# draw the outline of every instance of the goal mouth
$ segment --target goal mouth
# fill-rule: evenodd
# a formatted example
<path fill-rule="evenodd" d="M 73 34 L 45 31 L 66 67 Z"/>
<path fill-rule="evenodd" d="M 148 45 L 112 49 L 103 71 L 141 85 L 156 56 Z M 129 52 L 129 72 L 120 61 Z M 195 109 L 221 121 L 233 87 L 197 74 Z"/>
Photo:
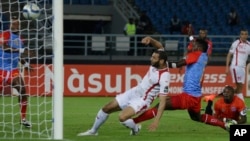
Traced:
<path fill-rule="evenodd" d="M 58 109 L 61 113 L 55 113 L 54 107 L 58 107 L 55 103 L 54 88 L 56 75 L 53 73 L 57 66 L 53 63 L 55 62 L 59 64 L 63 62 L 58 61 L 57 56 L 53 47 L 54 41 L 53 35 L 54 35 L 53 19 L 63 20 L 53 16 L 53 13 L 63 8 L 58 5 L 63 5 L 63 1 L 58 1 L 57 7 L 52 8 L 53 4 L 48 2 L 48 0 L 32 0 L 32 4 L 27 0 L 2 0 L 0 6 L 5 17 L 3 22 L 7 25 L 3 28 L 0 36 L 4 35 L 4 42 L 6 42 L 13 51 L 7 51 L 0 49 L 0 55 L 4 53 L 6 56 L 0 58 L 0 72 L 5 77 L 1 78 L 4 83 L 0 88 L 0 104 L 1 108 L 0 119 L 0 140 L 9 139 L 32 139 L 36 140 L 43 139 L 62 139 L 62 130 L 55 131 L 55 127 L 62 126 L 62 118 L 59 118 L 59 124 L 57 118 L 57 115 L 62 117 L 62 110 Z M 59 27 L 62 31 L 62 25 L 58 24 L 57 31 Z M 13 17 L 19 22 L 13 23 Z M 59 99 L 57 103 L 62 104 Z M 62 38 L 58 38 L 62 43 Z M 15 27 L 16 31 L 11 29 Z M 63 74 L 59 72 L 58 74 Z"/>

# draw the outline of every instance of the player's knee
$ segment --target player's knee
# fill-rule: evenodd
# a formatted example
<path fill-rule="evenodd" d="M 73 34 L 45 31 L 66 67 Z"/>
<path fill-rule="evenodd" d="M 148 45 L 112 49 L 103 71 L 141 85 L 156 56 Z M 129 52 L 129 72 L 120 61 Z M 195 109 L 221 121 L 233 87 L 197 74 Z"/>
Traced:
<path fill-rule="evenodd" d="M 190 116 L 191 120 L 199 122 L 201 121 L 201 118 L 198 116 Z"/>
<path fill-rule="evenodd" d="M 127 119 L 125 116 L 121 115 L 118 116 L 120 117 L 118 117 L 120 122 L 125 122 Z"/>

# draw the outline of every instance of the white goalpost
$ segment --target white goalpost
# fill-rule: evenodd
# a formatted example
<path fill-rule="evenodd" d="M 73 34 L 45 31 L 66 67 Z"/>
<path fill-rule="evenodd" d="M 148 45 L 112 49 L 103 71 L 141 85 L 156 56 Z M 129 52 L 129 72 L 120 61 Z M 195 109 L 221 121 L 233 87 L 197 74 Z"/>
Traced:
<path fill-rule="evenodd" d="M 19 34 L 22 38 L 25 47 L 35 53 L 35 56 L 29 55 L 20 57 L 30 63 L 31 69 L 30 71 L 25 71 L 25 69 L 21 69 L 22 76 L 26 90 L 26 95 L 28 96 L 26 114 L 25 118 L 32 126 L 27 128 L 23 123 L 21 118 L 23 115 L 22 109 L 18 100 L 20 94 L 8 84 L 1 85 L 0 94 L 0 140 L 11 139 L 19 140 L 17 139 L 38 140 L 42 139 L 55 140 L 63 140 L 63 101 L 64 79 L 63 54 L 63 0 L 0 0 L 0 33 L 6 30 L 9 30 L 10 17 L 17 16 L 20 24 L 19 27 Z M 34 3 L 38 5 L 41 11 L 41 14 L 37 20 L 28 20 L 23 17 L 22 12 L 23 6 L 29 2 Z M 0 62 L 4 60 L 0 58 Z"/>

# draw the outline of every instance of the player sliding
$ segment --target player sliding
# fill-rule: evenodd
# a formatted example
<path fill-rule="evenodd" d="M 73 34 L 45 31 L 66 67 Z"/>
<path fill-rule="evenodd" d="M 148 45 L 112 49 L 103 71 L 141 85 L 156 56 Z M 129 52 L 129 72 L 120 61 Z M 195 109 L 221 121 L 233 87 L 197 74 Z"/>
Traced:
<path fill-rule="evenodd" d="M 215 126 L 219 126 L 223 128 L 225 128 L 224 126 L 224 122 L 232 122 L 235 124 L 245 124 L 247 120 L 247 115 L 246 111 L 247 111 L 246 105 L 245 105 L 243 100 L 241 99 L 236 95 L 235 96 L 235 91 L 233 87 L 231 86 L 225 86 L 224 90 L 223 91 L 219 96 L 219 99 L 215 102 L 213 110 L 212 107 L 212 103 L 213 103 L 212 99 L 206 99 L 208 100 L 208 104 L 206 108 L 205 114 L 203 116 L 204 119 L 203 120 L 205 123 L 210 124 Z"/>
<path fill-rule="evenodd" d="M 149 37 L 142 38 L 142 43 L 146 44 L 150 44 L 157 48 L 153 53 L 150 59 L 151 61 L 151 65 L 148 71 L 140 83 L 136 86 L 128 90 L 123 93 L 118 95 L 110 102 L 101 109 L 99 111 L 96 116 L 95 121 L 91 129 L 85 132 L 77 134 L 80 136 L 98 135 L 98 130 L 103 123 L 107 120 L 110 114 L 117 111 L 121 111 L 118 118 L 121 123 L 132 130 L 131 135 L 134 135 L 138 133 L 141 127 L 135 124 L 131 118 L 136 115 L 148 109 L 153 101 L 159 96 L 159 105 L 157 109 L 157 114 L 155 115 L 155 119 L 152 124 L 154 125 L 158 125 L 164 109 L 166 101 L 166 96 L 168 92 L 168 89 L 170 81 L 170 75 L 168 67 L 166 63 L 167 59 L 167 55 L 161 43 Z"/>
<path fill-rule="evenodd" d="M 183 92 L 179 94 L 165 97 L 167 98 L 167 99 L 165 107 L 165 110 L 187 110 L 191 119 L 195 121 L 201 122 L 205 122 L 205 120 L 204 115 L 201 115 L 200 111 L 201 105 L 201 101 L 202 95 L 201 90 L 201 82 L 204 71 L 208 58 L 207 51 L 208 45 L 206 41 L 202 39 L 196 39 L 192 44 L 193 47 L 191 52 L 187 54 L 186 58 L 181 60 L 178 62 L 169 62 L 169 66 L 170 68 L 174 68 L 184 66 L 186 66 L 183 85 Z M 157 109 L 159 105 L 157 104 L 156 106 L 144 112 L 144 113 L 137 117 L 132 120 L 136 124 L 140 122 L 154 118 L 157 113 Z M 223 123 L 223 128 L 228 129 L 229 129 L 231 124 L 234 124 L 231 122 L 225 122 L 227 123 Z M 151 129 L 156 129 L 158 125 L 156 124 L 152 124 L 148 127 Z"/>

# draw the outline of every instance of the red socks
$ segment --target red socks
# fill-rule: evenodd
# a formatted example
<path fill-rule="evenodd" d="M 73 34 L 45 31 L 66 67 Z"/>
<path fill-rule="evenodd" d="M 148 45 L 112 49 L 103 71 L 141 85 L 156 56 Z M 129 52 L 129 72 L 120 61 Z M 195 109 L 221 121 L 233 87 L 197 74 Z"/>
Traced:
<path fill-rule="evenodd" d="M 141 122 L 147 120 L 151 119 L 156 116 L 157 112 L 158 109 L 156 108 L 152 108 L 146 111 L 140 115 L 138 117 L 134 118 L 133 119 L 136 124 Z"/>
<path fill-rule="evenodd" d="M 21 117 L 22 121 L 24 119 L 26 119 L 26 115 L 27 105 L 27 97 L 23 96 L 21 99 L 20 105 Z"/>
<path fill-rule="evenodd" d="M 221 121 L 218 119 L 208 114 L 202 114 L 201 117 L 201 121 L 207 124 L 215 126 L 218 126 L 224 129 L 225 129 L 225 123 L 222 121 Z"/>

